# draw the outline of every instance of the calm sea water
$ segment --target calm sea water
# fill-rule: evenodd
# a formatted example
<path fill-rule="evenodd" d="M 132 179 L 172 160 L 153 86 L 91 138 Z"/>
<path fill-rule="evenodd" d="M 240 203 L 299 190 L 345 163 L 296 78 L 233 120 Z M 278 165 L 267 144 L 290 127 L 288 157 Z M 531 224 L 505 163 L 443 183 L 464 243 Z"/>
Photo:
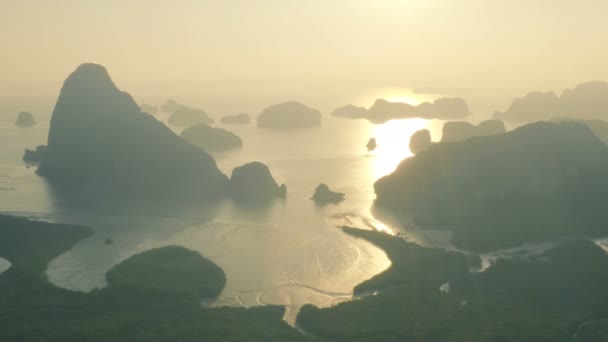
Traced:
<path fill-rule="evenodd" d="M 225 127 L 243 138 L 244 144 L 242 149 L 214 155 L 219 167 L 227 174 L 235 167 L 251 161 L 261 161 L 269 166 L 276 180 L 288 186 L 288 198 L 263 209 L 249 210 L 236 207 L 228 200 L 215 207 L 188 208 L 176 214 L 157 213 L 153 214 L 105 212 L 91 212 L 65 207 L 50 195 L 44 181 L 23 165 L 21 158 L 24 150 L 46 142 L 49 121 L 42 121 L 33 128 L 17 128 L 8 119 L 0 123 L 0 211 L 57 222 L 83 224 L 92 227 L 96 233 L 49 263 L 47 273 L 50 281 L 58 286 L 73 290 L 86 291 L 105 286 L 105 273 L 116 264 L 136 253 L 155 247 L 176 244 L 196 250 L 222 267 L 227 276 L 227 284 L 220 299 L 212 305 L 242 305 L 279 304 L 288 307 L 286 319 L 292 323 L 300 306 L 309 303 L 324 307 L 350 298 L 355 285 L 386 269 L 390 264 L 384 252 L 364 241 L 345 235 L 336 227 L 346 224 L 367 229 L 398 230 L 375 219 L 370 210 L 374 199 L 373 182 L 392 171 L 401 160 L 411 155 L 408 145 L 410 135 L 418 129 L 429 128 L 435 141 L 440 139 L 442 122 L 417 119 L 398 120 L 377 126 L 363 120 L 337 119 L 325 116 L 322 127 L 297 131 L 269 131 L 250 126 L 233 125 Z M 318 207 L 309 199 L 319 182 L 325 182 L 334 190 L 346 193 L 346 200 L 340 204 Z M 370 154 L 364 146 L 372 136 L 378 140 L 378 149 Z M 110 246 L 103 243 L 108 237 L 114 241 Z M 166 116 L 160 115 L 159 120 L 166 121 Z"/>

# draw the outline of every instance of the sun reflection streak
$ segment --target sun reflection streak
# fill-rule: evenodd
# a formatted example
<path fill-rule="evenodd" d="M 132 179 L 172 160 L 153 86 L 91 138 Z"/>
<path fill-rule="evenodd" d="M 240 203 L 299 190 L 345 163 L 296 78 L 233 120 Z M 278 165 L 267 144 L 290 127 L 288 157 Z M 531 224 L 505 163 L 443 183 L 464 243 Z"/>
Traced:
<path fill-rule="evenodd" d="M 417 106 L 421 103 L 423 102 L 420 98 L 412 95 L 397 94 L 395 95 L 388 96 L 384 99 L 390 102 L 394 102 L 405 103 L 410 105 Z"/>
<path fill-rule="evenodd" d="M 377 142 L 377 147 L 374 151 L 370 153 L 375 159 L 373 163 L 373 176 L 375 180 L 389 174 L 394 171 L 398 164 L 404 159 L 413 155 L 409 148 L 409 142 L 411 135 L 417 131 L 425 128 L 430 129 L 431 124 L 430 120 L 416 118 L 411 119 L 392 120 L 384 124 L 374 126 L 371 132 L 371 137 L 375 137 Z"/>
<path fill-rule="evenodd" d="M 397 235 L 396 234 L 389 226 L 375 219 L 370 219 L 370 223 L 376 231 L 377 231 L 393 236 Z"/>

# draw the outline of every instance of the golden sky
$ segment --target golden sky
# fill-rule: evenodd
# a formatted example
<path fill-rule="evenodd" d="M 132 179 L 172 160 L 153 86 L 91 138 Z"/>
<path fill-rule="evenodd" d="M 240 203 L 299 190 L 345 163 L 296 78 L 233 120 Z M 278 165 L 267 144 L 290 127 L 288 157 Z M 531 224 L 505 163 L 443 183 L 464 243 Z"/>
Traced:
<path fill-rule="evenodd" d="M 602 0 L 485 0 L 219 0 L 215 1 L 203 0 L 0 0 L 0 91 L 15 92 L 57 88 L 71 70 L 83 62 L 95 62 L 107 66 L 114 79 L 125 89 L 167 88 L 195 86 L 246 89 L 293 87 L 309 88 L 330 87 L 391 87 L 395 86 L 490 89 L 494 88 L 541 89 L 559 89 L 594 79 L 608 80 L 608 1 Z"/>

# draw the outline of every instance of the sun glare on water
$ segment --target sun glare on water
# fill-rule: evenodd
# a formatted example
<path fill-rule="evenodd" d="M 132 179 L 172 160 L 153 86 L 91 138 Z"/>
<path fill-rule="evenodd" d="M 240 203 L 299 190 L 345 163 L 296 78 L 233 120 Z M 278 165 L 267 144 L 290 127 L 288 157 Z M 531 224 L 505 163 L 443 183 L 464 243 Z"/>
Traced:
<path fill-rule="evenodd" d="M 398 164 L 404 159 L 413 155 L 409 148 L 409 141 L 412 134 L 421 129 L 429 128 L 431 122 L 425 119 L 413 118 L 414 119 L 392 120 L 382 125 L 375 125 L 372 129 L 370 137 L 374 137 L 377 142 L 377 148 L 370 154 L 374 155 L 373 172 L 374 180 L 387 175 L 394 171 Z"/>

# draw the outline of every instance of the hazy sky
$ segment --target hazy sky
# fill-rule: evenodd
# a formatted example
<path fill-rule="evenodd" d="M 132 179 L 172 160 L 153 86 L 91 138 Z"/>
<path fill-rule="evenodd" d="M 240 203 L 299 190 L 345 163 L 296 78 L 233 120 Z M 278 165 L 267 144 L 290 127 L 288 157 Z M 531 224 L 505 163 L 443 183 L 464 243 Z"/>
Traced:
<path fill-rule="evenodd" d="M 122 88 L 140 91 L 194 86 L 240 90 L 295 88 L 385 87 L 498 88 L 521 89 L 556 89 L 592 79 L 608 80 L 608 19 L 608 1 L 602 0 L 484 0 L 219 0 L 215 1 L 203 0 L 0 0 L 0 90 L 6 94 L 50 89 L 55 91 L 70 71 L 83 62 L 95 62 L 105 65 Z"/>

